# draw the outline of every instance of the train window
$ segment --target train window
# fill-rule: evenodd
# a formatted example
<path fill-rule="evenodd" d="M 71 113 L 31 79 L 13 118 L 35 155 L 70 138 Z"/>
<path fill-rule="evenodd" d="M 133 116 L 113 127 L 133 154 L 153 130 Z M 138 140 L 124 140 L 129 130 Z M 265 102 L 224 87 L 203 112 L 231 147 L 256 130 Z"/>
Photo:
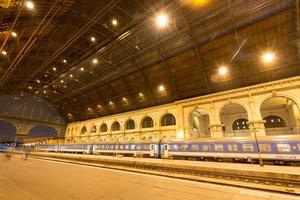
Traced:
<path fill-rule="evenodd" d="M 210 147 L 209 149 L 209 145 L 202 145 L 202 150 L 205 151 L 209 151 Z"/>
<path fill-rule="evenodd" d="M 215 151 L 220 151 L 218 152 L 223 151 L 224 151 L 224 145 L 222 144 L 215 144 Z"/>
<path fill-rule="evenodd" d="M 147 145 L 143 145 L 143 150 L 150 150 L 150 145 L 146 144 Z"/>
<path fill-rule="evenodd" d="M 242 148 L 244 152 L 253 152 L 254 151 L 254 147 L 253 144 L 242 144 Z"/>
<path fill-rule="evenodd" d="M 110 145 L 110 149 L 114 149 L 114 145 Z"/>
<path fill-rule="evenodd" d="M 177 151 L 178 149 L 178 145 L 176 144 L 174 144 L 170 146 L 170 150 L 172 150 Z"/>
<path fill-rule="evenodd" d="M 271 152 L 271 145 L 269 144 L 259 144 L 259 150 L 262 152 Z"/>
<path fill-rule="evenodd" d="M 236 144 L 227 144 L 228 151 L 238 151 L 238 145 Z"/>
<path fill-rule="evenodd" d="M 129 145 L 125 145 L 125 149 L 129 150 L 127 149 L 129 149 Z"/>
<path fill-rule="evenodd" d="M 277 144 L 277 148 L 279 152 L 291 152 L 291 148 L 290 144 Z"/>
<path fill-rule="evenodd" d="M 125 146 L 121 145 L 120 144 L 119 149 L 124 149 L 124 147 Z"/>
<path fill-rule="evenodd" d="M 131 150 L 135 150 L 136 146 L 137 145 L 131 145 L 130 148 Z"/>
<path fill-rule="evenodd" d="M 197 144 L 193 144 L 192 147 L 192 151 L 199 151 L 199 146 Z"/>
<path fill-rule="evenodd" d="M 188 149 L 188 145 L 187 144 L 184 144 L 180 145 L 180 150 L 183 151 L 187 151 Z"/>
<path fill-rule="evenodd" d="M 109 149 L 109 145 L 106 145 L 106 149 Z"/>
<path fill-rule="evenodd" d="M 141 150 L 141 145 L 136 145 L 136 150 Z"/>

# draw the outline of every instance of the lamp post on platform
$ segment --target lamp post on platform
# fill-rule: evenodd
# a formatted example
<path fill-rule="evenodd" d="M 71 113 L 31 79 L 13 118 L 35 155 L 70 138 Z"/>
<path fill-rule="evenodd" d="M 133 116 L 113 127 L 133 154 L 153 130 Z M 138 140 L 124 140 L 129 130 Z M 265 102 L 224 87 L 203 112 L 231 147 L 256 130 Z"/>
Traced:
<path fill-rule="evenodd" d="M 264 165 L 261 154 L 260 148 L 258 142 L 256 131 L 256 129 L 254 126 L 253 129 L 254 134 L 257 147 L 258 151 L 259 161 L 260 167 L 264 167 Z"/>

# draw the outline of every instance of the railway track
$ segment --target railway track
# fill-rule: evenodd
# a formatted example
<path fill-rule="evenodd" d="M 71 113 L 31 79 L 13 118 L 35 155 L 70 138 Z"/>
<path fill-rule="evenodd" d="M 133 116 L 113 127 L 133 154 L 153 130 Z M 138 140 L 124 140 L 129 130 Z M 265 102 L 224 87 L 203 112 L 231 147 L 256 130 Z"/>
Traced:
<path fill-rule="evenodd" d="M 54 155 L 52 156 L 39 156 L 35 155 L 31 158 L 37 159 L 48 160 L 67 163 L 77 164 L 110 169 L 126 171 L 138 173 L 148 174 L 190 180 L 196 181 L 213 183 L 217 184 L 248 188 L 256 189 L 260 190 L 269 191 L 292 194 L 295 195 L 300 195 L 300 180 L 296 178 L 294 179 L 272 178 L 258 176 L 254 176 L 250 175 L 229 173 L 223 172 L 216 172 L 205 170 L 195 170 L 179 168 L 175 168 L 171 166 L 164 166 L 146 165 L 137 163 L 115 162 L 111 162 L 100 160 L 93 160 L 78 158 L 60 158 Z"/>

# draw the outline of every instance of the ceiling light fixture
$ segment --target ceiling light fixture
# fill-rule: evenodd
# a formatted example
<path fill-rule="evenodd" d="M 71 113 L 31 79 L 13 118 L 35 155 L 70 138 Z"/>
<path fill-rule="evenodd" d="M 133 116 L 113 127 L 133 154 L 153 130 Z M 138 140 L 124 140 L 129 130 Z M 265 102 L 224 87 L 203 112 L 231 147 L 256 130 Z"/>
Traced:
<path fill-rule="evenodd" d="M 17 33 L 13 31 L 12 33 L 11 31 L 11 35 L 14 37 L 17 37 Z"/>
<path fill-rule="evenodd" d="M 169 18 L 166 14 L 162 13 L 161 13 L 157 15 L 156 18 L 156 24 L 158 28 L 162 28 L 166 27 L 169 23 Z"/>
<path fill-rule="evenodd" d="M 265 52 L 264 52 L 262 56 L 262 59 L 263 63 L 267 64 L 272 63 L 275 59 L 275 54 L 273 52 L 269 51 Z"/>
<path fill-rule="evenodd" d="M 117 26 L 118 25 L 118 21 L 115 19 L 113 19 L 111 23 L 112 23 L 113 26 Z"/>
<path fill-rule="evenodd" d="M 95 37 L 91 37 L 90 39 L 93 43 L 94 41 L 95 43 L 96 39 Z"/>
<path fill-rule="evenodd" d="M 54 70 L 52 71 L 56 71 L 57 70 L 56 67 L 51 68 Z"/>
<path fill-rule="evenodd" d="M 73 75 L 72 74 L 69 75 L 72 79 Z"/>
<path fill-rule="evenodd" d="M 25 4 L 27 8 L 31 10 L 34 9 L 34 5 L 32 1 L 26 1 Z"/>
<path fill-rule="evenodd" d="M 3 55 L 7 55 L 7 52 L 4 50 L 2 50 L 1 54 Z"/>
<path fill-rule="evenodd" d="M 98 62 L 98 60 L 96 58 L 92 60 L 93 65 L 94 64 L 97 64 Z"/>
<path fill-rule="evenodd" d="M 229 71 L 227 66 L 220 66 L 218 70 L 218 74 L 221 76 L 223 76 L 227 75 Z"/>
<path fill-rule="evenodd" d="M 160 92 L 164 92 L 165 90 L 165 89 L 164 85 L 160 85 L 158 88 L 158 89 Z"/>
<path fill-rule="evenodd" d="M 84 68 L 82 67 L 81 66 L 80 71 L 84 71 Z"/>
<path fill-rule="evenodd" d="M 67 60 L 65 59 L 63 59 L 63 63 L 67 63 Z"/>

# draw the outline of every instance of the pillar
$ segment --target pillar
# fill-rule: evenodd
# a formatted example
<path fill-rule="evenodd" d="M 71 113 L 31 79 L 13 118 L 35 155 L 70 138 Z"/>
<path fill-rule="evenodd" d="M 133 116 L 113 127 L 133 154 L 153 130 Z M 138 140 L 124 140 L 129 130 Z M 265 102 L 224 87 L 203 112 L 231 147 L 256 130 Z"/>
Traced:
<path fill-rule="evenodd" d="M 256 136 L 266 136 L 265 125 L 264 127 L 265 120 L 256 120 L 254 121 L 248 121 L 249 128 L 250 130 L 251 136 L 255 136 L 256 133 Z"/>
<path fill-rule="evenodd" d="M 222 124 L 220 123 L 216 124 L 210 124 L 209 126 L 210 130 L 211 138 L 222 138 L 223 136 Z"/>

